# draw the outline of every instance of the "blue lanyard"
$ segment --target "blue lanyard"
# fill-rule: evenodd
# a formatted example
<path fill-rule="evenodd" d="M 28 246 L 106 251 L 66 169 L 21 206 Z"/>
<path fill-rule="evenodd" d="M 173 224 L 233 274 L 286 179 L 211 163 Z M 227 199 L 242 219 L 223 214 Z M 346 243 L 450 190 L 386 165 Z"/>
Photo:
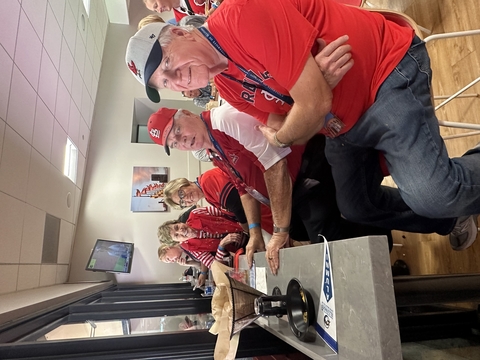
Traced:
<path fill-rule="evenodd" d="M 234 78 L 234 77 L 228 74 L 221 73 L 221 75 L 228 79 L 249 87 L 253 87 L 264 90 L 279 99 L 292 106 L 294 103 L 293 99 L 289 96 L 280 93 L 263 83 L 262 79 L 252 71 L 248 71 L 243 67 L 233 61 L 223 49 L 215 38 L 204 26 L 198 28 L 202 35 L 210 42 L 212 46 L 230 61 L 237 66 L 237 68 L 245 74 L 247 78 L 258 84 L 258 86 L 254 84 Z M 329 125 L 331 119 L 337 119 L 331 112 L 325 116 L 325 123 L 324 127 L 328 129 L 329 137 L 334 137 L 338 135 L 338 131 L 345 126 L 342 121 L 338 119 L 336 120 L 340 125 L 339 129 L 332 125 L 332 130 L 329 130 Z"/>
<path fill-rule="evenodd" d="M 223 150 L 218 143 L 214 138 L 211 133 L 202 115 L 200 113 L 200 117 L 206 126 L 209 137 L 215 149 L 219 154 L 215 152 L 211 152 L 212 156 L 224 165 L 229 172 L 238 179 L 242 188 L 254 198 L 261 203 L 269 207 L 270 207 L 270 202 L 268 198 L 263 195 L 258 191 L 252 187 L 247 185 L 240 174 L 230 163 Z"/>
<path fill-rule="evenodd" d="M 223 150 L 219 144 L 214 138 L 211 133 L 202 115 L 200 113 L 200 118 L 204 123 L 207 129 L 208 134 L 211 141 L 215 149 L 220 155 L 220 158 L 217 153 L 216 155 L 217 159 L 221 161 L 234 175 L 244 183 L 244 181 L 240 174 L 230 163 Z"/>
<path fill-rule="evenodd" d="M 243 84 L 247 84 L 247 87 L 251 87 L 253 86 L 258 89 L 261 89 L 269 93 L 275 97 L 281 100 L 290 105 L 293 105 L 294 101 L 290 96 L 282 94 L 273 89 L 264 83 L 262 79 L 256 74 L 252 71 L 247 70 L 242 66 L 234 62 L 223 49 L 215 38 L 207 29 L 202 26 L 198 28 L 202 35 L 210 42 L 212 46 L 235 65 L 248 79 L 256 83 L 257 85 L 237 79 L 227 74 L 221 73 L 221 75 L 229 79 L 237 82 Z"/>

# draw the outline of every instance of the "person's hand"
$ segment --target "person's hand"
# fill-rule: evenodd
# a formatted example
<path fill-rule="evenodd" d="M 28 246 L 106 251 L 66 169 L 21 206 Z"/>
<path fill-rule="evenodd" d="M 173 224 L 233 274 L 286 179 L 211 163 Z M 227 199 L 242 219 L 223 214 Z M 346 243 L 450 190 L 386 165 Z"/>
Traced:
<path fill-rule="evenodd" d="M 319 38 L 317 41 L 319 45 L 319 51 L 315 57 L 315 60 L 324 77 L 331 89 L 335 87 L 343 77 L 352 67 L 354 63 L 351 52 L 351 46 L 345 43 L 349 40 L 349 36 L 345 35 L 338 38 L 327 45 L 323 39 Z"/>
<path fill-rule="evenodd" d="M 205 108 L 206 110 L 210 110 L 214 108 L 219 106 L 219 105 L 218 101 L 214 100 L 210 100 L 206 105 Z"/>
<path fill-rule="evenodd" d="M 289 235 L 286 231 L 281 233 L 274 233 L 271 238 L 267 245 L 266 250 L 266 254 L 265 254 L 267 262 L 273 275 L 277 274 L 279 266 L 279 250 L 285 246 L 286 243 L 288 245 Z"/>
<path fill-rule="evenodd" d="M 265 246 L 264 241 L 262 236 L 254 235 L 251 234 L 246 249 L 247 260 L 249 268 L 251 268 L 253 264 L 253 261 L 254 253 L 258 251 L 265 251 Z"/>
<path fill-rule="evenodd" d="M 216 87 L 213 83 L 211 86 L 211 95 L 215 100 L 218 92 Z"/>
<path fill-rule="evenodd" d="M 220 246 L 224 247 L 229 244 L 232 243 L 240 243 L 241 239 L 242 239 L 242 235 L 238 233 L 230 233 L 221 240 L 219 244 Z"/>
<path fill-rule="evenodd" d="M 183 257 L 181 257 L 177 259 L 177 263 L 180 265 L 185 266 L 186 264 L 186 259 Z"/>
<path fill-rule="evenodd" d="M 205 274 L 200 274 L 198 277 L 196 287 L 199 287 L 204 285 L 205 284 L 206 276 Z"/>
<path fill-rule="evenodd" d="M 216 9 L 215 7 L 211 7 L 206 14 L 207 17 L 213 14 L 213 13 Z"/>
<path fill-rule="evenodd" d="M 275 146 L 279 147 L 278 146 L 274 138 L 276 131 L 278 131 L 273 128 L 265 125 L 259 125 L 255 127 L 257 130 L 261 131 L 264 136 L 271 145 Z"/>

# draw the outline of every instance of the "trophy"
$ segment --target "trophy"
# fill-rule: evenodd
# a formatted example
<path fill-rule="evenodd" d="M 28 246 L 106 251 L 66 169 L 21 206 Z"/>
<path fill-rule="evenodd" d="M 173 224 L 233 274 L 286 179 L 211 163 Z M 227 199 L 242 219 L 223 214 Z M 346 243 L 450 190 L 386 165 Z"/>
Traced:
<path fill-rule="evenodd" d="M 314 329 L 310 326 L 315 324 L 316 318 L 314 302 L 310 292 L 303 287 L 299 280 L 295 278 L 291 279 L 287 287 L 286 295 L 283 295 L 278 287 L 274 288 L 271 297 L 241 282 L 234 279 L 227 275 L 230 285 L 230 291 L 232 306 L 232 313 L 231 336 L 232 336 L 261 316 L 267 317 L 272 316 L 280 317 L 287 315 L 289 326 L 291 330 L 298 339 L 305 342 L 309 342 L 314 341 L 316 336 Z"/>

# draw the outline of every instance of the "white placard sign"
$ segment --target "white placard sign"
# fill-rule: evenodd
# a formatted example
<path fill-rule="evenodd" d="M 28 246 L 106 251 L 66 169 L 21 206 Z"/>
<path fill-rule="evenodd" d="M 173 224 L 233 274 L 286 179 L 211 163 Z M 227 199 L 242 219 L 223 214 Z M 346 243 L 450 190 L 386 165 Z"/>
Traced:
<path fill-rule="evenodd" d="M 267 277 L 266 268 L 264 267 L 257 267 L 254 282 L 255 280 L 255 289 L 265 294 L 268 294 L 267 285 L 267 280 L 266 282 Z"/>
<path fill-rule="evenodd" d="M 316 331 L 329 347 L 336 353 L 338 353 L 338 347 L 336 327 L 335 301 L 334 294 L 333 276 L 331 259 L 327 240 L 323 236 L 324 240 L 324 250 L 323 273 L 321 289 L 320 304 L 317 314 L 317 322 L 315 326 Z"/>

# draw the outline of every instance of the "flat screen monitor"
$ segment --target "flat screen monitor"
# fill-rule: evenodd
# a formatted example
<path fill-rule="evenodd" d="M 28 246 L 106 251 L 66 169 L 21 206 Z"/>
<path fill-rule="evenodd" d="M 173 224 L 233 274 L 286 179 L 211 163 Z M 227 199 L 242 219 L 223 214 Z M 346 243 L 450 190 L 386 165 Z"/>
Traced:
<path fill-rule="evenodd" d="M 93 271 L 111 272 L 120 273 L 130 273 L 131 269 L 134 248 L 134 244 L 125 242 L 97 239 L 96 243 L 87 262 L 86 270 Z"/>

